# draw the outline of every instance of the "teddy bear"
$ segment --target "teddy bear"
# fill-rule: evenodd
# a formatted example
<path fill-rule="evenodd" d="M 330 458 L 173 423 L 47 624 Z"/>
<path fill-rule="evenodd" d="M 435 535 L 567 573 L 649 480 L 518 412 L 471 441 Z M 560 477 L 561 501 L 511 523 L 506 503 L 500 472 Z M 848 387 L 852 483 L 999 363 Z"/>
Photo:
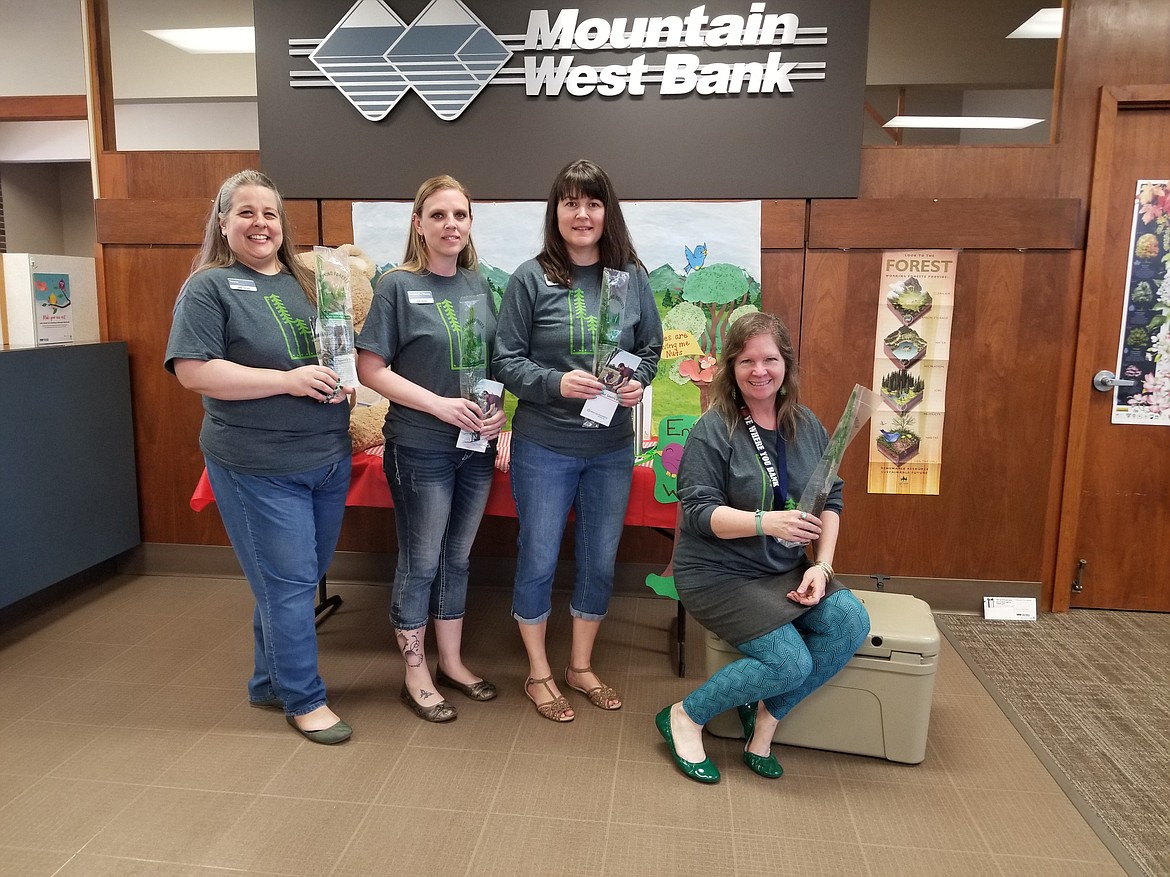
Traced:
<path fill-rule="evenodd" d="M 383 444 L 383 426 L 389 405 L 388 401 L 375 392 L 360 385 L 357 389 L 357 404 L 351 411 L 349 431 L 354 453 Z M 350 287 L 355 333 L 360 332 L 371 306 L 374 293 L 373 283 L 377 272 L 376 266 L 362 250 L 353 244 L 344 244 L 336 249 L 345 254 L 350 271 Z M 310 250 L 297 255 L 298 260 L 311 271 L 315 271 L 316 263 L 314 253 Z"/>

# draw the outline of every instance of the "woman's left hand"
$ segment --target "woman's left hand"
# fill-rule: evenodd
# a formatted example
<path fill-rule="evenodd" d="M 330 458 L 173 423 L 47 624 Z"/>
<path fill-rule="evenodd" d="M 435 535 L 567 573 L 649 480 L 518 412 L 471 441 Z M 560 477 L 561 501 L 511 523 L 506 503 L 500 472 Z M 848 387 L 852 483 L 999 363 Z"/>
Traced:
<path fill-rule="evenodd" d="M 642 399 L 645 390 L 639 381 L 631 379 L 618 389 L 619 402 L 622 407 L 632 407 L 638 404 Z"/>
<path fill-rule="evenodd" d="M 496 438 L 500 433 L 506 422 L 506 412 L 501 408 L 489 417 L 483 419 L 480 434 L 481 438 L 490 440 Z"/>
<path fill-rule="evenodd" d="M 823 599 L 828 583 L 828 577 L 822 566 L 814 566 L 809 567 L 804 573 L 800 586 L 786 595 L 791 600 L 803 606 L 815 606 Z"/>

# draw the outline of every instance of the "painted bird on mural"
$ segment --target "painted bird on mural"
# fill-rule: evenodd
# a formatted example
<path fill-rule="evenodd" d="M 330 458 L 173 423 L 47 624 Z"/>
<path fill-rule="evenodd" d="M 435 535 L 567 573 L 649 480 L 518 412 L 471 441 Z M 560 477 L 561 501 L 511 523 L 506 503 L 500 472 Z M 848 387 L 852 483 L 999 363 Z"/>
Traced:
<path fill-rule="evenodd" d="M 695 270 L 703 266 L 707 255 L 707 245 L 704 243 L 696 246 L 693 250 L 689 247 L 684 246 L 687 264 L 684 274 L 689 274 L 690 271 Z"/>

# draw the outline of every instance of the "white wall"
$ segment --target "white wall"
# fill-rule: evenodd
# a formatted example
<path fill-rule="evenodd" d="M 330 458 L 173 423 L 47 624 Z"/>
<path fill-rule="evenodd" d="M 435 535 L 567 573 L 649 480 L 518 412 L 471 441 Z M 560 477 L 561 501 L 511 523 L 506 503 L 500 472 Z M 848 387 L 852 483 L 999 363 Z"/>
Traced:
<path fill-rule="evenodd" d="M 62 95 L 84 94 L 86 90 L 82 22 L 82 6 L 79 0 L 0 0 L 0 96 Z"/>
<path fill-rule="evenodd" d="M 93 257 L 95 250 L 93 202 L 89 163 L 12 163 L 0 164 L 0 185 L 4 206 L 7 251 Z"/>
<path fill-rule="evenodd" d="M 259 150 L 257 102 L 253 99 L 242 101 L 214 101 L 123 103 L 115 105 L 115 131 L 117 148 L 124 151 L 177 150 Z"/>

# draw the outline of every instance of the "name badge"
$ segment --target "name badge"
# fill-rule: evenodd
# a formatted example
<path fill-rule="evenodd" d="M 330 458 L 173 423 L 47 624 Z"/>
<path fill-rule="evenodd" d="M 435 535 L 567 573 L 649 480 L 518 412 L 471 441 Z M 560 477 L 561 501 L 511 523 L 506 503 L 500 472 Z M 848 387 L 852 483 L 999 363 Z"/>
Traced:
<path fill-rule="evenodd" d="M 433 304 L 434 302 L 432 291 L 427 290 L 407 290 L 408 299 L 411 304 Z"/>
<path fill-rule="evenodd" d="M 256 283 L 252 279 L 238 278 L 228 278 L 229 289 L 239 291 L 249 291 L 253 292 L 257 291 Z"/>

